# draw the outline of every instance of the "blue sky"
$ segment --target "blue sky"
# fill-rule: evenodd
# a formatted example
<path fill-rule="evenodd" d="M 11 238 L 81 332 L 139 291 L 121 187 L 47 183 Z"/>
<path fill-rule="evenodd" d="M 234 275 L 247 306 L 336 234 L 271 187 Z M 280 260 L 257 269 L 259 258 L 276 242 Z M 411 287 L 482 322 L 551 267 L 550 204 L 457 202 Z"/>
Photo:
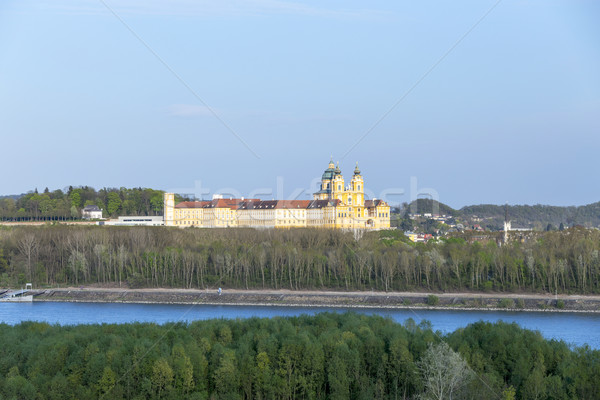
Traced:
<path fill-rule="evenodd" d="M 35 187 L 55 189 L 71 185 L 146 187 L 192 193 L 208 197 L 217 191 L 248 196 L 307 199 L 332 155 L 348 178 L 358 160 L 370 195 L 396 203 L 410 200 L 419 192 L 437 193 L 441 201 L 455 207 L 483 203 L 577 205 L 600 201 L 597 159 L 600 143 L 600 5 L 597 1 L 371 1 L 302 1 L 82 0 L 12 0 L 0 2 L 0 194 L 22 193 Z"/>

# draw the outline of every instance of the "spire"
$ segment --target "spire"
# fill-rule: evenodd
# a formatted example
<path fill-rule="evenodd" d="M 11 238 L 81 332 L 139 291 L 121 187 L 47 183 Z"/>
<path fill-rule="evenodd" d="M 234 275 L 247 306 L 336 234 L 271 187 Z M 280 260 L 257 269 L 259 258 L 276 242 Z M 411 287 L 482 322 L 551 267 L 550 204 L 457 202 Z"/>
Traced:
<path fill-rule="evenodd" d="M 330 161 L 328 166 L 330 169 L 334 169 L 335 167 L 334 160 L 333 162 L 333 158 L 331 155 Z"/>
<path fill-rule="evenodd" d="M 337 175 L 341 174 L 341 170 L 339 166 L 339 160 L 335 169 L 335 174 Z"/>
<path fill-rule="evenodd" d="M 354 171 L 354 175 L 360 175 L 361 172 L 358 166 L 358 162 L 356 162 L 356 166 Z"/>

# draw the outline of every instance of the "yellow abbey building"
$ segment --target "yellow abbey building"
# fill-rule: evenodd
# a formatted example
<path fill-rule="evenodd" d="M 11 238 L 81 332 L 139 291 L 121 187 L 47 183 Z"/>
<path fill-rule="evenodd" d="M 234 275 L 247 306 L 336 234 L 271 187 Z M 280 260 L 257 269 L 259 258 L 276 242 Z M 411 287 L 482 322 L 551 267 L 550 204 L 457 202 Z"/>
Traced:
<path fill-rule="evenodd" d="M 390 207 L 385 201 L 376 199 L 366 200 L 364 194 L 364 181 L 357 164 L 349 184 L 346 184 L 339 167 L 331 161 L 322 176 L 320 190 L 314 194 L 314 200 L 272 200 L 268 201 L 257 199 L 224 199 L 217 196 L 210 201 L 192 201 L 175 204 L 175 197 L 173 193 L 164 193 L 164 221 L 166 226 L 190 227 L 188 226 L 213 228 L 220 227 L 289 228 L 296 227 L 315 227 L 349 229 L 386 229 L 390 227 Z"/>

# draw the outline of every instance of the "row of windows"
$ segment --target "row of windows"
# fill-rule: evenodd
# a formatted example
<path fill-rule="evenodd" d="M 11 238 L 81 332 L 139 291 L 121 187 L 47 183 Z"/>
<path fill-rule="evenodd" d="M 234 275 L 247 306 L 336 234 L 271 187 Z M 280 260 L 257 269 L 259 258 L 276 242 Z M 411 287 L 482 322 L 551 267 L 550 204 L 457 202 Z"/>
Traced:
<path fill-rule="evenodd" d="M 330 189 L 330 183 L 326 183 L 323 187 L 324 191 L 326 189 Z M 342 186 L 343 185 L 339 184 L 338 185 L 337 191 L 342 191 Z M 361 190 L 361 186 L 360 183 L 357 187 L 356 191 L 360 191 Z"/>
<path fill-rule="evenodd" d="M 348 208 L 349 212 L 338 212 L 337 215 L 338 218 L 347 218 L 348 216 L 352 216 L 352 208 Z M 221 216 L 212 219 L 217 223 L 221 223 L 221 219 L 225 219 L 229 220 L 236 219 L 233 216 L 229 215 L 224 218 Z M 178 225 L 189 225 L 196 224 L 198 221 L 173 221 Z M 304 220 L 304 218 L 297 218 L 293 220 L 284 220 L 279 223 L 288 224 L 295 223 L 301 219 Z M 389 213 L 378 213 L 378 218 L 387 218 L 389 215 Z M 359 208 L 357 213 L 358 217 L 362 216 Z M 249 219 L 255 219 L 254 217 Z M 304 212 L 303 215 L 304 217 Z M 265 218 L 260 218 L 263 219 Z"/>
<path fill-rule="evenodd" d="M 347 216 L 352 216 L 352 214 L 350 213 L 338 213 L 337 217 L 338 216 L 340 218 L 349 217 Z M 357 215 L 359 217 L 361 217 L 360 210 Z"/>

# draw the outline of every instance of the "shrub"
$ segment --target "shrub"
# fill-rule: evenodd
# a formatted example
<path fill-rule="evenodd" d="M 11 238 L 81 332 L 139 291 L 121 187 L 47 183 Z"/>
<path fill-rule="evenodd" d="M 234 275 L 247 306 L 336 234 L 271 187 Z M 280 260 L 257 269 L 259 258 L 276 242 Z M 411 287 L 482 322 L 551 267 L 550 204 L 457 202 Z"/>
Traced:
<path fill-rule="evenodd" d="M 501 308 L 514 308 L 515 305 L 513 300 L 509 298 L 505 298 L 500 301 L 498 306 Z"/>
<path fill-rule="evenodd" d="M 439 297 L 435 295 L 431 294 L 433 295 L 429 295 L 427 299 L 427 304 L 430 306 L 436 306 L 439 302 Z"/>
<path fill-rule="evenodd" d="M 558 299 L 556 303 L 556 308 L 561 309 L 563 309 L 565 307 L 565 303 L 564 300 L 560 299 Z"/>
<path fill-rule="evenodd" d="M 135 273 L 135 274 L 131 276 L 127 279 L 127 283 L 129 287 L 129 288 L 133 289 L 142 288 L 146 286 L 146 282 L 144 278 L 138 273 Z"/>
<path fill-rule="evenodd" d="M 492 291 L 493 287 L 493 282 L 489 280 L 484 283 L 484 289 L 487 293 L 488 292 Z"/>

